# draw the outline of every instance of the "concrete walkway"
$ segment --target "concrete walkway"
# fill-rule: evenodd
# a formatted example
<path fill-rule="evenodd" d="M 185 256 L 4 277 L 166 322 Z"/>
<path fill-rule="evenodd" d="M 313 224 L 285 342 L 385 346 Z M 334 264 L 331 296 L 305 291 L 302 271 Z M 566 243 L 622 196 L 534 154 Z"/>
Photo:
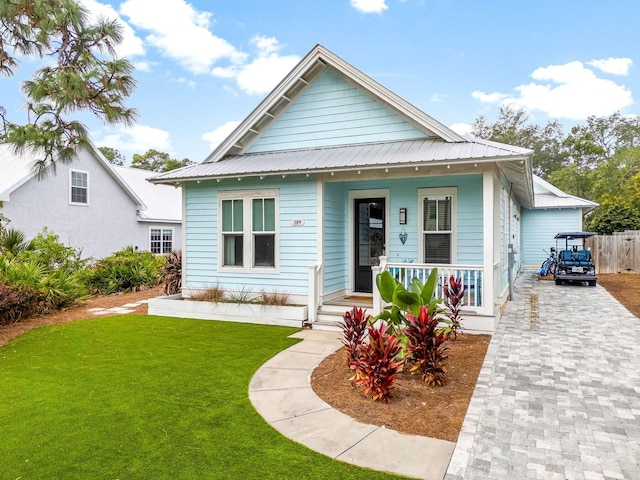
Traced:
<path fill-rule="evenodd" d="M 446 476 L 446 480 L 501 479 L 589 480 L 608 479 L 640 479 L 640 320 L 630 313 L 601 287 L 557 286 L 552 281 L 538 281 L 534 272 L 526 272 L 516 282 L 515 301 L 510 302 L 493 337 Z"/>
<path fill-rule="evenodd" d="M 249 396 L 257 411 L 275 428 L 287 437 L 327 456 L 364 467 L 425 479 L 441 480 L 445 474 L 455 443 L 425 437 L 401 434 L 393 430 L 360 423 L 332 408 L 315 394 L 310 385 L 311 373 L 322 360 L 341 346 L 339 333 L 315 330 L 305 330 L 292 335 L 305 340 L 276 355 L 262 366 L 255 375 L 249 385 Z"/>
<path fill-rule="evenodd" d="M 302 331 L 295 335 L 305 340 L 274 357 L 259 369 L 248 388 L 251 401 L 266 420 L 286 436 L 328 456 L 361 466 L 419 478 L 457 480 L 491 479 L 597 480 L 614 479 L 640 480 L 640 320 L 629 312 L 601 287 L 574 285 L 557 286 L 551 281 L 538 281 L 535 272 L 525 272 L 516 280 L 514 301 L 509 302 L 490 344 L 457 444 L 423 437 L 403 435 L 388 429 L 359 423 L 332 408 L 317 397 L 310 387 L 310 374 L 322 359 L 340 347 L 339 334 L 319 331 Z"/>

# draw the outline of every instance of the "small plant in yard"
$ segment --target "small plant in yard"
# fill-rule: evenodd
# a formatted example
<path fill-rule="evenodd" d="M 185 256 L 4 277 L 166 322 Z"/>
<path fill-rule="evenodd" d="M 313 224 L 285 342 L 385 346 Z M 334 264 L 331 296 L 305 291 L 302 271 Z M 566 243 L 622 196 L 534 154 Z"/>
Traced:
<path fill-rule="evenodd" d="M 180 293 L 182 288 L 182 254 L 181 250 L 174 250 L 167 254 L 167 258 L 163 267 L 162 280 L 164 283 L 164 291 L 165 295 L 174 295 Z"/>
<path fill-rule="evenodd" d="M 454 276 L 450 276 L 448 285 L 443 286 L 445 298 L 444 304 L 447 309 L 445 312 L 449 321 L 449 328 L 448 337 L 456 340 L 458 332 L 462 332 L 461 321 L 461 310 L 463 306 L 465 290 L 461 278 L 456 279 Z"/>
<path fill-rule="evenodd" d="M 444 366 L 448 356 L 446 352 L 448 348 L 446 332 L 438 330 L 439 320 L 436 315 L 431 315 L 426 307 L 422 307 L 417 317 L 411 314 L 407 315 L 408 326 L 403 330 L 407 340 L 407 361 L 411 363 L 410 372 L 419 371 L 422 375 L 424 382 L 431 386 L 439 386 L 444 384 L 446 379 L 446 371 Z"/>
<path fill-rule="evenodd" d="M 358 385 L 364 385 L 364 394 L 369 395 L 375 400 L 381 400 L 389 404 L 392 395 L 392 391 L 397 376 L 401 371 L 403 366 L 402 351 L 402 344 L 397 335 L 389 333 L 386 323 L 382 322 L 378 327 L 372 326 L 368 327 L 368 333 L 369 341 L 362 349 L 357 361 L 358 377 L 356 381 Z"/>
<path fill-rule="evenodd" d="M 250 303 L 255 303 L 256 297 L 252 290 L 250 288 L 242 287 L 241 290 L 236 291 L 232 291 L 227 294 L 227 301 L 231 303 L 236 303 L 240 305 Z"/>
<path fill-rule="evenodd" d="M 287 293 L 275 291 L 269 292 L 262 290 L 258 296 L 257 303 L 264 305 L 279 306 L 284 306 L 289 304 L 289 296 Z"/>
<path fill-rule="evenodd" d="M 358 364 L 358 360 L 361 354 L 367 326 L 369 325 L 370 315 L 365 315 L 366 310 L 354 306 L 350 311 L 344 313 L 343 320 L 340 324 L 343 334 L 342 343 L 346 346 L 347 352 L 347 364 L 355 373 L 354 379 L 357 379 L 359 375 Z"/>
<path fill-rule="evenodd" d="M 200 290 L 195 292 L 191 294 L 190 300 L 196 301 L 209 302 L 216 304 L 217 303 L 225 301 L 225 291 L 217 285 L 204 290 Z"/>
<path fill-rule="evenodd" d="M 18 322 L 22 319 L 38 312 L 40 306 L 42 301 L 42 295 L 38 291 L 28 287 L 23 286 L 7 285 L 0 283 L 0 326 L 3 326 Z"/>

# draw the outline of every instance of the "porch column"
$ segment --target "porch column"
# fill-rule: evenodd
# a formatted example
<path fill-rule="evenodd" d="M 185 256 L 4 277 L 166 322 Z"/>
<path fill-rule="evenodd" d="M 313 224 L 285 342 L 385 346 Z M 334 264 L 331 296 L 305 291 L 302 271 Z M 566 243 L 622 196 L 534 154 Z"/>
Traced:
<path fill-rule="evenodd" d="M 496 240 L 494 233 L 495 227 L 494 202 L 495 204 L 494 185 L 494 176 L 492 171 L 485 171 L 483 174 L 483 261 L 484 279 L 482 283 L 482 313 L 491 316 L 494 314 L 494 300 L 495 296 L 494 287 L 494 243 Z"/>
<path fill-rule="evenodd" d="M 387 256 L 379 256 L 379 265 L 375 266 L 372 266 L 372 307 L 371 316 L 375 316 L 382 312 L 384 307 L 383 303 L 382 298 L 378 289 L 376 279 L 377 275 L 382 272 L 386 268 L 387 260 Z"/>

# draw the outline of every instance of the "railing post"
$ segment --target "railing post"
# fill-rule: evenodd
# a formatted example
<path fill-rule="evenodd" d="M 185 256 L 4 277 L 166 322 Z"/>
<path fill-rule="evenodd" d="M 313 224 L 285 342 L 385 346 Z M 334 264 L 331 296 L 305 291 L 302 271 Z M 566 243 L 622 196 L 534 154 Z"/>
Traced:
<path fill-rule="evenodd" d="M 383 308 L 383 304 L 381 296 L 377 286 L 376 279 L 377 275 L 383 271 L 383 268 L 379 265 L 377 266 L 372 266 L 372 280 L 373 278 L 372 287 L 372 291 L 373 295 L 372 302 L 372 308 L 371 315 L 375 316 L 382 312 Z"/>
<path fill-rule="evenodd" d="M 308 268 L 308 282 L 309 286 L 308 291 L 308 322 L 317 322 L 318 298 L 318 288 L 317 269 L 317 265 L 310 265 Z"/>

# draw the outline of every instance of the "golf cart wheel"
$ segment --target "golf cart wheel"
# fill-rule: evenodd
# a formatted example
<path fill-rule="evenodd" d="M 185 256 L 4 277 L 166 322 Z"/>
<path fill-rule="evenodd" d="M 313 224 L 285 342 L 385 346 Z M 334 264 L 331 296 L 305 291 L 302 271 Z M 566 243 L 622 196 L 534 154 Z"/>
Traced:
<path fill-rule="evenodd" d="M 562 285 L 563 281 L 561 279 L 557 279 L 556 277 L 555 282 L 555 284 L 558 285 Z"/>
<path fill-rule="evenodd" d="M 590 286 L 595 287 L 596 285 L 596 280 L 591 280 L 593 281 L 589 281 L 588 284 Z"/>

